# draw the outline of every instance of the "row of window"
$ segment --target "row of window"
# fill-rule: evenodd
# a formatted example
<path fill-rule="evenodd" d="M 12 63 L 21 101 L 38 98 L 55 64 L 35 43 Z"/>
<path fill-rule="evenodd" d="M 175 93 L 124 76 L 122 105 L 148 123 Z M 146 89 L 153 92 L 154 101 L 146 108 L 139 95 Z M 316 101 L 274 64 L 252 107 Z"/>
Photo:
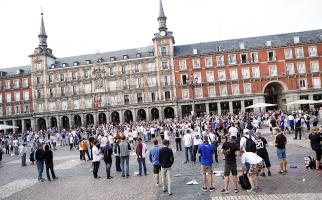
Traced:
<path fill-rule="evenodd" d="M 202 98 L 206 96 L 203 93 L 203 88 L 194 88 L 195 99 L 196 98 Z M 232 95 L 240 95 L 240 89 L 239 84 L 233 84 L 232 86 L 231 84 L 231 89 Z M 227 96 L 228 94 L 227 85 L 222 85 L 220 86 L 219 87 L 219 92 L 220 96 Z M 245 83 L 244 85 L 243 83 L 244 93 L 245 94 L 252 94 L 252 87 L 251 83 Z M 182 92 L 182 99 L 185 100 L 189 100 L 190 98 L 190 96 L 189 89 L 183 89 Z M 211 86 L 213 87 L 208 87 L 208 97 L 216 97 L 216 91 L 215 87 Z"/>
<path fill-rule="evenodd" d="M 107 100 L 109 102 L 108 104 L 113 106 L 118 105 L 120 105 L 120 102 L 118 102 L 118 97 L 116 96 L 111 96 L 107 99 L 109 100 L 102 99 L 101 98 L 99 102 L 94 102 L 96 101 L 91 98 L 89 98 L 85 99 L 85 108 L 92 108 L 96 106 L 100 107 L 107 104 Z M 68 105 L 68 101 L 62 101 L 60 105 L 57 105 L 57 102 L 50 102 L 48 103 L 48 107 L 49 111 L 54 111 L 59 110 L 57 106 L 61 106 L 61 110 L 76 109 L 80 109 L 80 101 L 78 98 L 77 100 L 73 100 L 71 105 Z M 142 103 L 145 101 L 143 95 L 143 93 L 137 93 L 135 99 L 136 97 L 136 102 L 135 100 L 133 95 L 131 96 L 127 94 L 123 95 L 123 100 L 122 104 L 126 105 L 132 103 L 137 102 L 135 103 Z M 150 95 L 149 101 L 151 102 L 155 102 L 160 100 L 158 96 L 157 92 L 151 92 Z M 169 91 L 165 91 L 162 95 L 164 95 L 160 98 L 166 100 L 171 100 L 171 92 Z M 44 104 L 40 103 L 41 104 L 37 104 L 38 112 L 44 112 Z M 101 105 L 93 105 L 97 103 Z"/>
<path fill-rule="evenodd" d="M 12 94 L 10 93 L 6 93 L 5 95 L 5 99 L 7 103 L 11 103 L 12 102 Z M 13 99 L 16 103 L 17 102 L 21 101 L 20 96 L 20 92 L 14 92 L 14 99 Z M 28 101 L 30 100 L 29 97 L 29 91 L 23 91 L 23 99 L 24 101 Z M 0 95 L 0 103 L 3 103 L 2 95 Z"/>
<path fill-rule="evenodd" d="M 5 83 L 4 88 L 7 89 L 11 89 L 11 87 L 16 88 L 20 88 L 20 81 L 19 79 L 15 79 L 14 81 L 13 79 L 13 83 L 11 86 L 11 80 L 6 80 Z M 29 84 L 28 79 L 24 79 L 23 78 L 22 87 L 26 88 L 24 87 L 29 87 Z M 2 89 L 2 83 L 0 80 L 0 89 Z"/>
<path fill-rule="evenodd" d="M 292 59 L 297 58 L 295 59 L 300 59 L 304 58 L 304 51 L 303 47 L 302 47 L 295 48 L 295 56 L 294 58 L 293 54 L 294 55 L 293 51 L 294 51 L 292 48 L 284 49 L 284 56 L 286 60 Z M 240 64 L 254 63 L 258 63 L 260 62 L 258 54 L 258 52 L 252 52 L 250 53 L 241 53 L 240 56 Z M 228 65 L 237 65 L 237 58 L 236 54 L 229 54 L 228 53 L 227 58 Z M 310 46 L 309 45 L 308 50 L 309 57 L 314 57 L 318 56 L 317 46 Z M 271 50 L 267 51 L 267 61 L 276 61 L 276 51 L 274 50 Z M 218 55 L 220 56 L 216 56 L 216 66 L 222 66 L 226 65 L 224 55 Z M 211 56 L 205 58 L 204 57 L 205 67 L 213 67 L 214 65 L 213 61 Z M 192 61 L 192 67 L 196 69 L 200 68 L 200 58 L 193 58 Z M 186 59 L 183 59 L 179 60 L 179 66 L 180 70 L 186 70 L 187 68 L 187 64 Z"/>
<path fill-rule="evenodd" d="M 315 89 L 321 88 L 321 81 L 320 77 L 313 77 L 312 80 L 312 87 Z M 240 95 L 240 88 L 239 84 L 232 84 L 231 87 L 231 95 Z M 247 83 L 243 84 L 243 90 L 244 88 L 243 94 L 252 94 L 252 84 L 250 83 Z M 301 80 L 300 78 L 298 83 L 301 90 L 304 90 L 308 88 L 307 80 L 306 78 L 302 78 Z M 206 97 L 203 93 L 203 88 L 194 88 L 195 98 L 201 98 Z M 227 85 L 220 85 L 219 88 L 219 95 L 222 96 L 227 96 L 228 94 Z M 182 99 L 185 100 L 189 100 L 190 98 L 190 94 L 189 89 L 183 89 L 182 92 Z M 212 87 L 208 87 L 208 97 L 215 97 L 216 95 L 216 90 L 214 86 L 210 86 Z"/>
<path fill-rule="evenodd" d="M 243 67 L 241 68 L 242 74 L 242 79 L 256 78 L 260 78 L 261 75 L 259 66 L 256 66 L 253 67 Z M 302 74 L 307 72 L 306 67 L 304 62 L 298 62 L 297 64 L 296 62 L 296 67 L 297 73 Z M 287 67 L 285 71 L 287 75 L 292 75 L 296 73 L 294 63 L 287 63 L 285 67 Z M 269 76 L 277 76 L 278 74 L 277 66 L 275 65 L 269 65 L 268 68 L 269 72 Z M 320 71 L 319 66 L 319 62 L 317 61 L 311 61 L 310 64 L 311 72 L 318 72 Z M 229 72 L 230 80 L 237 80 L 239 76 L 238 75 L 238 71 L 235 67 L 235 69 L 230 69 Z M 223 81 L 227 80 L 226 75 L 226 70 L 222 69 L 224 70 L 218 70 L 218 79 L 219 81 Z M 208 71 L 206 72 L 207 82 L 212 82 L 215 80 L 214 77 L 214 72 L 212 71 Z M 193 78 L 198 82 L 196 83 L 201 83 L 202 81 L 201 72 L 194 72 L 193 74 Z M 183 84 L 187 84 L 189 80 L 188 81 L 189 78 L 187 74 L 181 74 L 181 83 Z M 250 71 L 251 68 L 251 73 Z"/>
<path fill-rule="evenodd" d="M 15 105 L 13 109 L 11 106 L 7 106 L 5 109 L 5 112 L 3 112 L 3 108 L 1 106 L 0 109 L 0 116 L 6 115 L 19 114 L 24 113 L 28 113 L 30 112 L 30 108 L 29 105 L 25 105 L 24 104 L 23 109 L 22 111 L 20 105 L 16 105 L 16 107 Z"/>

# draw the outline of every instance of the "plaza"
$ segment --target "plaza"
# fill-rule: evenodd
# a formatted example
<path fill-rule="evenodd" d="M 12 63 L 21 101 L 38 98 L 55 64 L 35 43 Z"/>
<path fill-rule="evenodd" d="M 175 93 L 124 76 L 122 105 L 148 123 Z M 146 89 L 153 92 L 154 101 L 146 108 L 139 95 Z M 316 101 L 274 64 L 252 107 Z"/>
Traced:
<path fill-rule="evenodd" d="M 285 175 L 278 174 L 278 164 L 272 137 L 267 128 L 261 131 L 268 140 L 269 144 L 268 150 L 272 164 L 272 177 L 260 177 L 260 186 L 261 190 L 256 194 L 249 194 L 240 188 L 238 194 L 233 194 L 232 189 L 230 194 L 221 194 L 220 191 L 223 187 L 223 178 L 214 176 L 214 185 L 216 190 L 212 192 L 202 192 L 201 185 L 200 165 L 191 163 L 183 164 L 184 158 L 184 152 L 176 152 L 175 149 L 175 141 L 171 140 L 171 147 L 175 151 L 174 155 L 175 160 L 172 170 L 172 185 L 173 195 L 169 196 L 162 192 L 162 188 L 155 186 L 153 176 L 151 163 L 147 160 L 148 176 L 137 177 L 133 174 L 139 170 L 134 151 L 131 152 L 130 163 L 130 177 L 126 179 L 121 177 L 121 174 L 115 171 L 115 161 L 113 156 L 112 179 L 100 178 L 102 179 L 93 179 L 91 169 L 91 162 L 79 161 L 79 152 L 76 150 L 70 151 L 67 146 L 63 147 L 57 146 L 58 150 L 54 151 L 54 159 L 55 171 L 59 179 L 51 182 L 47 181 L 39 183 L 36 178 L 37 177 L 36 166 L 30 165 L 29 161 L 27 167 L 20 167 L 20 156 L 4 156 L 3 160 L 0 166 L 1 173 L 0 186 L 0 199 L 108 199 L 119 200 L 134 199 L 144 199 L 148 200 L 153 199 L 211 199 L 215 200 L 220 199 L 290 199 L 294 200 L 299 199 L 307 199 L 318 200 L 322 198 L 322 188 L 319 186 L 322 179 L 322 173 L 313 170 L 305 169 L 303 157 L 309 155 L 313 155 L 308 139 L 300 140 L 292 140 L 293 135 L 287 135 L 288 140 L 287 149 L 287 158 L 289 165 L 295 164 L 298 168 L 288 168 L 289 172 Z M 223 171 L 223 161 L 221 156 L 218 164 L 214 164 L 214 171 Z M 104 163 L 102 160 L 98 175 L 105 177 L 105 168 Z M 199 184 L 197 185 L 187 185 L 186 183 L 195 179 Z M 149 142 L 148 149 L 152 146 Z"/>

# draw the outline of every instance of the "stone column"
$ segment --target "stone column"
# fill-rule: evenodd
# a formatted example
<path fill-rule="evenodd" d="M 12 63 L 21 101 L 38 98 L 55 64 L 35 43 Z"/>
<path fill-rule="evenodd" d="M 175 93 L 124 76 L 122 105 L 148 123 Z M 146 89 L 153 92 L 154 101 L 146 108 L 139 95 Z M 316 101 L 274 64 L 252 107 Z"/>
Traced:
<path fill-rule="evenodd" d="M 17 121 L 16 120 L 12 120 L 12 124 L 13 126 L 17 126 Z M 13 133 L 17 133 L 18 131 L 18 129 L 13 129 Z"/>
<path fill-rule="evenodd" d="M 120 123 L 124 123 L 123 122 L 124 115 L 123 117 L 124 113 L 122 109 L 121 111 L 118 111 L 119 115 Z"/>
<path fill-rule="evenodd" d="M 36 123 L 34 118 L 32 118 L 30 119 L 31 123 L 31 127 L 32 131 L 35 131 L 36 130 L 36 126 L 35 123 Z"/>
<path fill-rule="evenodd" d="M 308 95 L 309 100 L 314 100 L 313 95 L 314 94 L 309 94 L 311 95 Z M 312 104 L 310 104 L 309 107 L 310 109 L 314 109 L 314 105 Z"/>
<path fill-rule="evenodd" d="M 229 113 L 232 114 L 233 114 L 233 102 L 231 101 L 229 101 Z"/>
<path fill-rule="evenodd" d="M 217 114 L 220 115 L 221 115 L 221 106 L 220 102 L 217 102 Z"/>
<path fill-rule="evenodd" d="M 106 113 L 105 111 L 106 119 L 106 123 L 109 123 L 110 121 L 110 115 L 108 111 Z"/>
<path fill-rule="evenodd" d="M 210 115 L 209 103 L 204 104 L 206 105 L 206 114 L 209 115 Z"/>
<path fill-rule="evenodd" d="M 132 114 L 133 118 L 133 122 L 136 122 L 137 120 L 137 110 L 135 109 L 131 109 Z"/>
<path fill-rule="evenodd" d="M 25 126 L 25 119 L 21 119 L 22 132 L 26 131 Z"/>
<path fill-rule="evenodd" d="M 164 111 L 162 107 L 157 108 L 159 109 L 159 116 L 160 120 L 164 120 Z"/>
<path fill-rule="evenodd" d="M 98 113 L 93 113 L 93 118 L 95 127 L 98 123 Z"/>
<path fill-rule="evenodd" d="M 146 120 L 148 121 L 152 120 L 150 118 L 150 109 L 148 108 L 143 109 L 145 110 L 146 114 Z"/>
<path fill-rule="evenodd" d="M 245 111 L 245 104 L 244 100 L 241 100 L 241 112 L 244 113 Z"/>
<path fill-rule="evenodd" d="M 61 130 L 62 124 L 61 116 L 57 116 L 56 119 L 57 117 L 57 126 L 58 130 Z"/>
<path fill-rule="evenodd" d="M 70 129 L 73 125 L 74 127 L 74 124 L 73 115 L 68 115 L 69 123 L 69 124 Z"/>

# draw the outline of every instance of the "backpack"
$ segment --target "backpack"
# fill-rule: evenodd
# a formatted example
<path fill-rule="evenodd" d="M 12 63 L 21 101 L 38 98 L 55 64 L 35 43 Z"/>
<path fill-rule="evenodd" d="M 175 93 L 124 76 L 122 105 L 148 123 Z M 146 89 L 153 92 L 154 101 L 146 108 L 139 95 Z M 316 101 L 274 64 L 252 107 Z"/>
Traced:
<path fill-rule="evenodd" d="M 301 122 L 302 118 L 299 118 L 297 122 L 296 123 L 296 127 L 299 128 L 301 127 Z"/>
<path fill-rule="evenodd" d="M 177 129 L 176 128 L 175 137 L 177 138 L 181 137 L 180 136 L 179 130 Z"/>
<path fill-rule="evenodd" d="M 245 148 L 246 152 L 251 152 L 255 153 L 256 151 L 256 143 L 253 141 L 251 135 L 249 138 L 245 137 L 246 139 L 246 146 Z"/>
<path fill-rule="evenodd" d="M 248 122 L 246 126 L 247 129 L 252 130 L 254 128 L 252 124 L 250 123 L 252 122 Z"/>
<path fill-rule="evenodd" d="M 244 175 L 239 176 L 239 184 L 240 184 L 242 189 L 246 190 L 251 189 L 251 185 L 249 181 L 248 176 L 246 174 L 242 174 Z"/>

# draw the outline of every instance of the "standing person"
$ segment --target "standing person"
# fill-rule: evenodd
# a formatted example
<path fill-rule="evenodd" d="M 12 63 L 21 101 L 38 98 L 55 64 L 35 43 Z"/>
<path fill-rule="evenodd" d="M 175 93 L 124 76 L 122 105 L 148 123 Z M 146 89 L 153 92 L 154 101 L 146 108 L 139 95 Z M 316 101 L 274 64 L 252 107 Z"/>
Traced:
<path fill-rule="evenodd" d="M 203 139 L 203 143 L 198 146 L 198 151 L 200 155 L 201 170 L 203 181 L 203 186 L 202 190 L 206 192 L 209 185 L 209 191 L 213 191 L 214 190 L 213 183 L 213 179 L 212 175 L 213 171 L 212 172 L 213 156 L 213 149 L 212 144 L 209 144 L 208 140 L 208 136 L 204 136 Z"/>
<path fill-rule="evenodd" d="M 122 136 L 121 141 L 119 145 L 120 151 L 120 157 L 122 173 L 122 177 L 125 177 L 125 172 L 127 179 L 129 176 L 129 150 L 131 150 L 130 144 L 126 141 L 125 142 L 126 137 L 124 136 Z"/>
<path fill-rule="evenodd" d="M 178 126 L 175 130 L 175 135 L 176 149 L 178 151 L 182 151 L 181 142 L 181 128 L 180 130 Z"/>
<path fill-rule="evenodd" d="M 23 143 L 20 147 L 21 162 L 22 167 L 23 166 L 27 166 L 26 161 L 26 154 L 27 152 L 26 147 L 26 143 Z"/>
<path fill-rule="evenodd" d="M 294 116 L 290 113 L 288 116 L 288 124 L 290 128 L 291 126 L 291 131 L 294 131 Z"/>
<path fill-rule="evenodd" d="M 172 195 L 171 188 L 171 167 L 174 162 L 174 158 L 172 149 L 169 148 L 169 141 L 167 140 L 163 140 L 163 147 L 160 149 L 159 154 L 159 159 L 160 161 L 162 178 L 163 192 L 168 192 L 169 195 Z M 167 176 L 167 181 L 166 179 Z"/>
<path fill-rule="evenodd" d="M 268 172 L 268 176 L 271 176 L 271 172 L 270 169 L 271 165 L 267 149 L 266 148 L 267 144 L 267 140 L 263 137 L 261 137 L 261 132 L 257 132 L 255 138 L 256 147 L 256 151 L 257 155 L 264 159 L 264 163 L 265 161 L 265 166 L 263 168 L 263 170 L 261 174 L 259 175 L 263 176 L 267 176 L 265 174 L 265 168 L 266 167 Z"/>
<path fill-rule="evenodd" d="M 115 164 L 116 170 L 117 172 L 121 172 L 122 171 L 120 163 L 120 150 L 119 143 L 120 137 L 118 134 L 115 138 L 115 143 L 114 141 L 113 147 L 115 158 Z"/>
<path fill-rule="evenodd" d="M 46 168 L 46 172 L 48 181 L 51 181 L 50 174 L 49 175 L 49 170 L 51 171 L 52 179 L 54 180 L 58 178 L 55 176 L 53 160 L 53 152 L 50 150 L 49 145 L 46 145 L 45 148 L 44 157 Z"/>
<path fill-rule="evenodd" d="M 31 152 L 29 158 L 32 166 L 33 164 L 34 166 L 35 158 L 35 153 L 36 147 L 34 143 L 33 144 L 31 148 Z"/>
<path fill-rule="evenodd" d="M 93 144 L 92 150 L 93 156 L 93 175 L 95 179 L 101 178 L 102 177 L 98 176 L 98 171 L 100 163 L 100 151 L 98 147 L 97 148 L 98 142 L 96 139 Z"/>
<path fill-rule="evenodd" d="M 138 142 L 137 143 L 135 151 L 136 150 L 137 159 L 139 167 L 139 176 L 142 176 L 142 164 L 143 166 L 143 170 L 145 175 L 147 175 L 147 171 L 145 159 L 145 155 L 147 150 L 146 144 L 144 143 L 142 143 L 142 138 L 138 138 Z"/>
<path fill-rule="evenodd" d="M 319 121 L 319 116 L 318 115 L 314 115 L 313 121 L 313 125 L 312 123 L 313 127 L 316 127 Z"/>
<path fill-rule="evenodd" d="M 215 157 L 215 160 L 217 164 L 218 162 L 218 153 L 217 149 L 219 145 L 218 140 L 218 138 L 216 134 L 211 130 L 209 133 L 209 135 L 208 135 L 210 143 L 212 144 Z"/>
<path fill-rule="evenodd" d="M 37 166 L 38 176 L 38 180 L 39 182 L 43 182 L 45 180 L 42 177 L 42 175 L 44 167 L 44 143 L 42 142 L 37 150 L 36 149 L 35 156 Z"/>
<path fill-rule="evenodd" d="M 201 134 L 198 130 L 198 128 L 195 128 L 195 130 L 193 134 L 193 149 L 192 160 L 195 164 L 196 162 L 196 158 L 198 150 L 199 145 L 203 143 Z"/>
<path fill-rule="evenodd" d="M 302 118 L 299 114 L 295 120 L 295 135 L 294 140 L 297 140 L 298 135 L 300 140 L 301 140 L 302 132 Z"/>
<path fill-rule="evenodd" d="M 106 167 L 107 180 L 108 179 L 114 178 L 111 175 L 112 158 L 112 155 L 113 151 L 111 147 L 108 142 L 103 149 L 104 155 L 104 160 Z"/>
<path fill-rule="evenodd" d="M 278 128 L 274 128 L 274 133 L 277 134 L 275 140 L 275 144 L 277 156 L 279 161 L 280 171 L 279 173 L 281 174 L 285 174 L 287 165 L 286 156 L 286 148 L 287 140 L 282 131 Z"/>
<path fill-rule="evenodd" d="M 234 186 L 234 192 L 237 193 L 238 193 L 237 174 L 237 169 L 236 156 L 240 155 L 239 154 L 239 147 L 236 141 L 238 137 L 232 136 L 230 138 L 230 141 L 223 144 L 221 152 L 224 154 L 225 158 L 224 174 L 225 180 L 225 188 L 220 192 L 224 194 L 230 193 L 229 192 L 229 185 L 230 177 L 229 179 L 230 173 L 232 173 Z"/>
<path fill-rule="evenodd" d="M 244 175 L 246 171 L 245 168 L 245 163 L 249 163 L 250 164 L 250 168 L 247 174 L 249 178 L 251 186 L 251 189 L 247 190 L 248 193 L 256 193 L 256 191 L 259 187 L 259 179 L 258 177 L 263 167 L 263 159 L 255 153 L 251 152 L 244 152 L 241 158 L 242 166 L 242 172 Z"/>
<path fill-rule="evenodd" d="M 310 130 L 312 131 L 310 135 L 309 136 L 311 146 L 312 150 L 314 150 L 316 154 L 316 162 L 315 164 L 316 170 L 319 170 L 320 163 L 322 152 L 322 136 L 320 132 L 319 134 L 317 127 L 314 127 Z"/>
<path fill-rule="evenodd" d="M 189 130 L 187 130 L 183 138 L 185 147 L 185 158 L 186 158 L 184 162 L 184 164 L 188 162 L 189 160 L 188 152 L 190 155 L 190 160 L 192 160 L 192 151 L 193 139 L 191 133 L 191 131 Z"/>
<path fill-rule="evenodd" d="M 69 139 L 70 151 L 73 149 L 74 143 L 74 138 L 72 134 L 71 134 Z"/>
<path fill-rule="evenodd" d="M 153 172 L 155 176 L 156 181 L 156 185 L 159 186 L 160 182 L 159 181 L 159 174 L 161 170 L 160 162 L 159 157 L 160 147 L 158 145 L 158 140 L 155 139 L 153 142 L 154 146 L 150 149 L 149 155 L 149 159 L 153 166 Z"/>
<path fill-rule="evenodd" d="M 83 139 L 82 139 L 80 143 L 80 147 L 82 148 L 82 157 L 83 155 L 82 159 L 86 161 L 85 154 L 87 155 L 88 159 L 89 160 L 90 160 L 90 156 L 88 150 L 88 144 L 87 140 Z"/>

